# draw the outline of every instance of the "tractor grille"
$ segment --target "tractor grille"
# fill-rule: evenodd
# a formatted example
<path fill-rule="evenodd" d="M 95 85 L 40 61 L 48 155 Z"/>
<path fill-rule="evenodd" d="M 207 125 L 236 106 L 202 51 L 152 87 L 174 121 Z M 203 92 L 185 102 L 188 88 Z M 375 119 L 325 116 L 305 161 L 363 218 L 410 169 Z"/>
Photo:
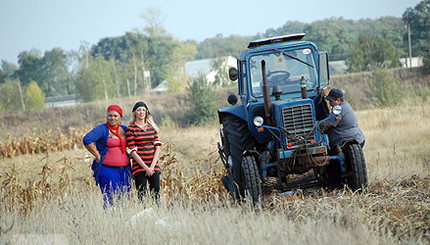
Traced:
<path fill-rule="evenodd" d="M 289 137 L 287 137 L 287 146 L 290 142 L 292 146 L 288 148 L 295 148 L 305 144 L 309 144 L 311 140 L 315 140 L 315 135 L 308 135 L 312 129 L 314 125 L 312 110 L 311 104 L 302 105 L 293 107 L 282 108 L 284 127 L 293 137 L 294 135 L 296 139 L 292 139 Z"/>

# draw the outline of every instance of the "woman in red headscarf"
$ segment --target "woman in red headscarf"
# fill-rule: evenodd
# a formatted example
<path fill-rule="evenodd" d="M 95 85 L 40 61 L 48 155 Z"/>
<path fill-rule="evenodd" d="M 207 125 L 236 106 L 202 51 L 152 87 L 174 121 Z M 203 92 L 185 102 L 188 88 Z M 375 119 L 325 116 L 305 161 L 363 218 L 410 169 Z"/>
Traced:
<path fill-rule="evenodd" d="M 94 177 L 96 182 L 100 187 L 104 197 L 104 207 L 108 204 L 112 205 L 113 195 L 120 193 L 129 193 L 131 184 L 131 171 L 129 159 L 126 150 L 127 144 L 125 131 L 126 132 L 127 126 L 121 125 L 120 122 L 123 112 L 120 106 L 116 105 L 110 105 L 107 110 L 107 123 L 101 124 L 96 127 L 84 136 L 83 141 L 86 148 L 95 158 L 92 165 L 92 169 L 94 172 Z"/>

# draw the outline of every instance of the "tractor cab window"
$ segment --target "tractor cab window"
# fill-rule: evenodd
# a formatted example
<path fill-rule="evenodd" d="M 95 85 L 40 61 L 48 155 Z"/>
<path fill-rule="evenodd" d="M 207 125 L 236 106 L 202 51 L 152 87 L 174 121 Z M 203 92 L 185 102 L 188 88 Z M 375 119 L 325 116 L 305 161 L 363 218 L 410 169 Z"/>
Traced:
<path fill-rule="evenodd" d="M 315 64 L 312 49 L 304 48 L 306 49 L 290 50 L 286 51 L 274 49 L 272 53 L 253 56 L 249 59 L 251 87 L 253 97 L 263 97 L 263 81 L 261 61 L 266 61 L 266 74 L 271 93 L 274 85 L 278 85 L 284 94 L 291 93 L 300 92 L 300 80 L 302 76 L 305 78 L 307 85 L 307 89 L 311 90 L 315 89 L 317 85 Z"/>

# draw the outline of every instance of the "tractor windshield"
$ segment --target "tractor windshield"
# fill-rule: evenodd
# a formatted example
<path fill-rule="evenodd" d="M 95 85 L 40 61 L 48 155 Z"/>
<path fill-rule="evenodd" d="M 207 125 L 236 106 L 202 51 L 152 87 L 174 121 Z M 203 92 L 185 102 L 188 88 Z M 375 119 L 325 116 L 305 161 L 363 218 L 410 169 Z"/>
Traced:
<path fill-rule="evenodd" d="M 251 75 L 250 79 L 251 83 L 252 95 L 255 97 L 262 97 L 263 95 L 262 91 L 263 83 L 261 61 L 266 61 L 266 74 L 271 93 L 274 85 L 278 85 L 284 94 L 291 93 L 300 92 L 300 80 L 302 76 L 305 78 L 308 90 L 312 90 L 316 88 L 317 84 L 315 64 L 314 60 L 313 53 L 309 48 L 285 51 L 275 50 L 279 52 L 252 56 L 249 60 Z"/>

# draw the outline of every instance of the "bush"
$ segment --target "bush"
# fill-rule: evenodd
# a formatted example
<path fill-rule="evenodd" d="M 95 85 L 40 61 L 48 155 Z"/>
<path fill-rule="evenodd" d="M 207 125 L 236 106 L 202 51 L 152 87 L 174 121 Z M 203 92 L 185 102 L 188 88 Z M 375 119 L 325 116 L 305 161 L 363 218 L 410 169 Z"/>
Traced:
<path fill-rule="evenodd" d="M 430 47 L 425 47 L 424 49 L 423 47 L 422 53 L 423 51 L 423 55 L 422 59 L 423 65 L 427 74 L 429 74 L 430 72 Z"/>
<path fill-rule="evenodd" d="M 209 83 L 203 75 L 201 75 L 194 79 L 189 85 L 188 89 L 189 93 L 188 103 L 189 110 L 187 114 L 191 124 L 198 125 L 202 125 L 212 121 L 216 118 L 218 96 L 215 92 L 214 87 L 211 83 Z"/>
<path fill-rule="evenodd" d="M 176 129 L 177 127 L 176 123 L 173 121 L 169 115 L 164 116 L 161 120 L 160 128 L 164 129 L 162 130 L 167 130 Z"/>
<path fill-rule="evenodd" d="M 365 94 L 367 95 L 373 104 L 377 107 L 392 107 L 398 105 L 402 100 L 403 91 L 403 87 L 398 80 L 396 80 L 392 74 L 388 70 L 384 69 L 377 69 L 372 73 L 372 77 L 369 83 L 369 87 Z"/>
<path fill-rule="evenodd" d="M 27 108 L 28 109 L 41 109 L 45 107 L 44 103 L 45 97 L 45 96 L 35 81 L 32 81 L 28 86 L 25 92 L 25 97 Z"/>

